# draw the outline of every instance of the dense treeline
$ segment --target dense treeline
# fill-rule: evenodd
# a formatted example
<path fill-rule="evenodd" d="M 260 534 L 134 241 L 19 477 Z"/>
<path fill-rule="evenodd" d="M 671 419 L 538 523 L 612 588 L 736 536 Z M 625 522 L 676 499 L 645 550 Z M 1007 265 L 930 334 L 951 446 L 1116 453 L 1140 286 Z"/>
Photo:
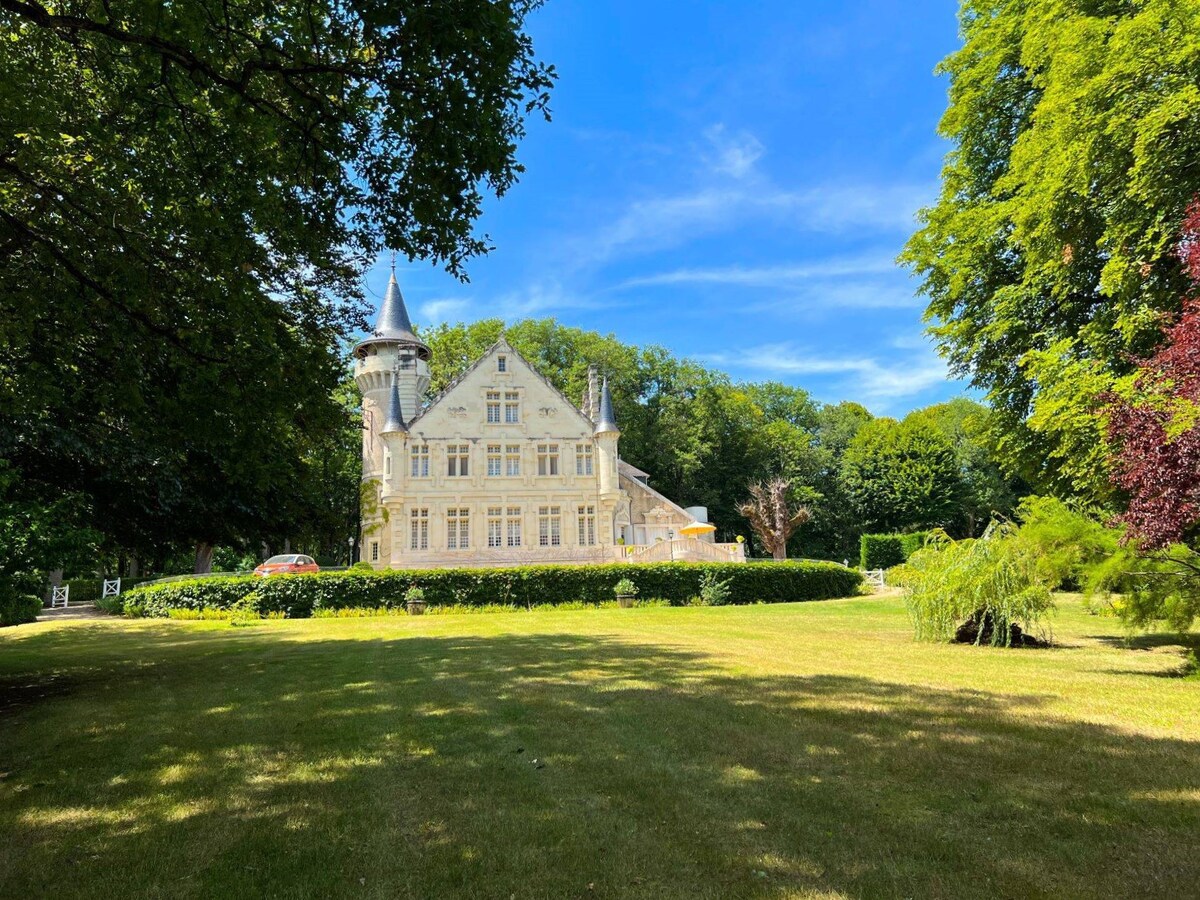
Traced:
<path fill-rule="evenodd" d="M 753 483 L 780 476 L 790 483 L 794 499 L 811 507 L 812 519 L 789 542 L 790 557 L 856 559 L 862 532 L 944 527 L 957 535 L 976 534 L 992 514 L 1009 512 L 1018 486 L 1005 478 L 993 460 L 988 409 L 963 398 L 914 412 L 901 421 L 877 417 L 855 402 L 820 404 L 806 390 L 776 382 L 742 383 L 656 346 L 641 348 L 621 343 L 616 337 L 562 325 L 551 319 L 518 321 L 506 327 L 499 318 L 467 324 L 442 324 L 421 332 L 433 351 L 431 390 L 435 395 L 504 333 L 508 340 L 575 403 L 585 390 L 588 364 L 595 364 L 609 377 L 621 430 L 621 457 L 651 474 L 651 484 L 682 504 L 707 506 L 722 540 L 752 534 L 738 509 Z"/>

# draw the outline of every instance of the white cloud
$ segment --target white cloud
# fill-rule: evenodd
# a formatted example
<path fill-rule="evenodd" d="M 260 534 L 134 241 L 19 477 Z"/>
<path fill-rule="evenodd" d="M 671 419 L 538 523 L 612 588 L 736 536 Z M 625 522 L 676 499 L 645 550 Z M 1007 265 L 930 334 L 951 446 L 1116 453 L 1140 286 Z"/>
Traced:
<path fill-rule="evenodd" d="M 623 304 L 615 304 L 610 300 L 600 301 L 590 295 L 565 289 L 557 280 L 534 281 L 521 289 L 492 295 L 474 295 L 469 298 L 443 298 L 421 303 L 418 307 L 424 323 L 429 324 L 445 321 L 473 321 L 486 318 L 500 318 L 508 322 L 531 317 L 557 317 L 566 310 L 613 308 Z"/>
<path fill-rule="evenodd" d="M 725 286 L 763 291 L 759 299 L 751 299 L 740 293 L 739 300 L 747 311 L 782 313 L 811 313 L 845 309 L 920 308 L 921 302 L 889 254 L 877 252 L 855 256 L 838 257 L 802 263 L 760 266 L 735 265 L 707 268 L 684 268 L 632 278 L 616 286 L 615 290 L 623 290 L 687 285 L 704 286 Z"/>
<path fill-rule="evenodd" d="M 614 220 L 574 242 L 579 263 L 601 262 L 625 250 L 639 253 L 678 245 L 705 235 L 738 229 L 753 220 L 768 220 L 795 231 L 818 233 L 856 232 L 906 234 L 913 228 L 915 212 L 933 196 L 931 187 L 923 185 L 825 184 L 799 190 L 784 190 L 764 185 L 731 188 L 705 187 L 689 193 L 655 197 L 634 201 Z"/>
<path fill-rule="evenodd" d="M 441 298 L 423 302 L 417 307 L 421 322 L 434 323 L 446 321 L 462 320 L 470 307 L 469 301 L 462 298 Z"/>
<path fill-rule="evenodd" d="M 757 162 L 764 154 L 766 148 L 754 135 L 746 131 L 728 132 L 724 123 L 718 123 L 705 130 L 704 135 L 710 146 L 710 152 L 707 156 L 709 164 L 714 171 L 741 180 L 753 173 Z"/>
<path fill-rule="evenodd" d="M 834 356 L 808 352 L 791 344 L 781 343 L 749 348 L 737 354 L 725 352 L 700 358 L 713 363 L 775 376 L 800 376 L 804 375 L 833 376 L 836 387 L 844 397 L 885 409 L 897 401 L 911 398 L 949 380 L 945 363 L 930 352 L 896 354 L 884 360 L 872 355 L 860 354 Z"/>
<path fill-rule="evenodd" d="M 687 284 L 724 284 L 752 287 L 781 288 L 816 280 L 887 273 L 897 269 L 893 260 L 886 254 L 837 258 L 804 263 L 751 267 L 737 265 L 709 268 L 686 268 L 630 279 L 620 285 L 621 288 Z"/>

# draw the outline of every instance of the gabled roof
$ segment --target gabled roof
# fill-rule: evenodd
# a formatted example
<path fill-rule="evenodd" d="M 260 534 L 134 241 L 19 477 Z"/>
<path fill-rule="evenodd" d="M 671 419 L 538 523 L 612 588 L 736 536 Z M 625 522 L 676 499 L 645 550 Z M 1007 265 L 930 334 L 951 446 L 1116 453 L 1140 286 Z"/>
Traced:
<path fill-rule="evenodd" d="M 412 347 L 420 359 L 429 360 L 431 353 L 430 348 L 415 335 L 408 312 L 393 269 L 372 335 L 355 345 L 354 351 L 357 355 L 361 349 L 374 344 L 398 344 Z"/>
<path fill-rule="evenodd" d="M 421 419 L 442 402 L 473 372 L 487 360 L 500 351 L 512 356 L 519 361 L 537 378 L 556 395 L 575 416 L 590 427 L 595 428 L 594 423 L 576 407 L 559 389 L 508 342 L 503 335 L 473 363 L 452 381 L 415 416 L 407 423 L 410 429 Z"/>
<path fill-rule="evenodd" d="M 629 463 L 622 459 L 618 459 L 618 469 L 619 473 L 638 480 L 645 480 L 650 477 L 649 473 Z"/>

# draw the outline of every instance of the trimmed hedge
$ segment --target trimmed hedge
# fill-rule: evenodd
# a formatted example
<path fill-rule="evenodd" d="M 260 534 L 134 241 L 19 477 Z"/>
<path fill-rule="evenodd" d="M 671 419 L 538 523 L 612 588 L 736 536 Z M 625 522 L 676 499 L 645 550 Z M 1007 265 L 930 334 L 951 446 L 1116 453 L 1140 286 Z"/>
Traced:
<path fill-rule="evenodd" d="M 666 563 L 647 564 L 555 565 L 478 569 L 396 570 L 369 573 L 352 571 L 262 578 L 251 576 L 190 580 L 138 587 L 125 596 L 124 613 L 133 616 L 166 617 L 170 609 L 228 609 L 249 595 L 260 613 L 281 613 L 290 618 L 310 617 L 315 610 L 401 606 L 408 587 L 420 586 L 430 606 L 499 604 L 538 605 L 577 602 L 597 603 L 614 599 L 613 587 L 622 578 L 632 579 L 643 598 L 660 598 L 675 604 L 686 604 L 699 595 L 702 575 L 711 571 L 730 586 L 729 604 L 789 602 L 827 599 L 854 594 L 862 581 L 860 573 L 835 563 L 787 562 L 754 565 L 733 563 Z"/>
<path fill-rule="evenodd" d="M 0 627 L 23 624 L 35 621 L 43 606 L 42 601 L 37 596 L 13 594 L 6 597 L 0 595 Z"/>
<path fill-rule="evenodd" d="M 863 534 L 860 541 L 860 563 L 862 568 L 866 570 L 887 569 L 905 562 L 909 557 L 923 546 L 930 533 L 926 530 L 917 532 L 890 534 Z"/>

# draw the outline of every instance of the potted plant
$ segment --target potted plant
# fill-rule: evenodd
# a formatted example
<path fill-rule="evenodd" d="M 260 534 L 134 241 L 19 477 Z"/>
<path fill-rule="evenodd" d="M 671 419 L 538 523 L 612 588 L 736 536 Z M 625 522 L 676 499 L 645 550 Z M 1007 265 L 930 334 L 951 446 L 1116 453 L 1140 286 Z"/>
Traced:
<path fill-rule="evenodd" d="M 631 607 L 638 593 L 638 589 L 635 583 L 629 578 L 623 578 L 618 581 L 614 587 L 614 592 L 621 608 L 626 608 Z"/>
<path fill-rule="evenodd" d="M 418 586 L 410 586 L 404 595 L 407 611 L 410 615 L 420 615 L 425 612 L 427 605 L 424 592 L 422 588 Z"/>

